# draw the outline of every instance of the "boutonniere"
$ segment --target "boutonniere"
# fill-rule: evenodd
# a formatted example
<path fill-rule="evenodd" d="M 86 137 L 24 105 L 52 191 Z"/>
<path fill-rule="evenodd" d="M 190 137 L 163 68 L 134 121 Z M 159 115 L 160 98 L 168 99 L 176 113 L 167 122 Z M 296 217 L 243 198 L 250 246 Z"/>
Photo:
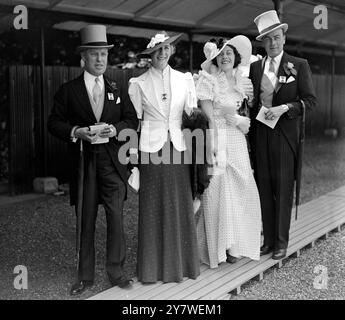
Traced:
<path fill-rule="evenodd" d="M 117 85 L 115 81 L 111 81 L 110 83 L 109 81 L 109 86 L 113 92 L 117 90 Z"/>
<path fill-rule="evenodd" d="M 290 62 L 288 62 L 283 64 L 284 72 L 285 70 L 286 75 L 290 76 L 291 75 L 296 76 L 297 74 L 297 72 L 295 68 L 294 69 L 294 64 Z"/>

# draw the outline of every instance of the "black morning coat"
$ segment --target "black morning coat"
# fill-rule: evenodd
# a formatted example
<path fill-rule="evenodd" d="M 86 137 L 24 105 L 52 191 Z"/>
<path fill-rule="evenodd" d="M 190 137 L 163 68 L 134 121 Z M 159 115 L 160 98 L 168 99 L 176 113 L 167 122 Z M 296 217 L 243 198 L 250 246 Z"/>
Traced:
<path fill-rule="evenodd" d="M 307 60 L 292 56 L 284 52 L 280 64 L 277 75 L 278 83 L 273 96 L 272 106 L 277 106 L 283 104 L 289 104 L 289 110 L 281 116 L 276 126 L 282 131 L 283 135 L 288 142 L 294 155 L 295 163 L 295 178 L 297 187 L 300 183 L 301 179 L 301 173 L 302 151 L 304 135 L 304 114 L 305 110 L 313 110 L 316 104 L 316 98 L 313 86 L 313 82 L 309 65 Z M 252 159 L 254 163 L 254 170 L 261 170 L 256 166 L 255 155 L 255 150 L 257 143 L 255 133 L 255 119 L 260 109 L 260 90 L 261 82 L 264 70 L 264 63 L 266 58 L 251 64 L 249 76 L 253 84 L 254 93 L 254 97 L 250 114 L 251 118 L 251 128 L 249 132 Z M 290 76 L 296 79 L 292 82 L 286 83 Z M 297 198 L 299 198 L 299 188 L 297 188 Z"/>
<path fill-rule="evenodd" d="M 71 140 L 71 131 L 74 126 L 85 127 L 93 125 L 97 122 L 92 109 L 84 80 L 84 76 L 82 73 L 79 77 L 62 85 L 55 95 L 53 108 L 48 120 L 48 129 L 50 133 L 68 143 L 68 153 L 66 159 L 70 180 L 70 199 L 71 205 L 76 204 L 77 194 L 78 164 L 80 153 L 80 143 L 79 139 L 75 144 Z M 99 121 L 114 125 L 118 135 L 121 130 L 128 128 L 136 130 L 138 126 L 138 121 L 134 107 L 126 91 L 121 88 L 104 76 L 105 91 L 103 112 Z M 119 162 L 118 155 L 119 148 L 125 143 L 118 141 L 116 137 L 109 138 L 109 142 L 105 145 L 119 174 L 124 183 L 127 185 L 128 173 L 127 166 Z M 87 142 L 83 141 L 84 149 L 90 148 L 91 144 Z"/>

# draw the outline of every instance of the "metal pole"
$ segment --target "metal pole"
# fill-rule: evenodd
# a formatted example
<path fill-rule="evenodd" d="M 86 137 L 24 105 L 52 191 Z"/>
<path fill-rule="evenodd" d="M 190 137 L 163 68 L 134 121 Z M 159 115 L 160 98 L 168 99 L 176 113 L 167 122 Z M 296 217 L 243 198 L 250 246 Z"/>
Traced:
<path fill-rule="evenodd" d="M 283 15 L 283 0 L 272 0 L 274 4 L 274 8 L 277 12 L 278 16 L 280 20 L 281 21 L 282 21 Z"/>
<path fill-rule="evenodd" d="M 41 102 L 40 119 L 41 123 L 40 134 L 41 142 L 40 146 L 41 146 L 41 156 L 43 168 L 43 171 L 41 167 L 40 173 L 44 176 L 48 175 L 47 174 L 47 148 L 46 129 L 45 131 L 46 125 L 46 116 L 45 107 L 44 100 L 45 102 L 44 86 L 45 80 L 44 82 L 45 68 L 45 40 L 44 29 L 42 26 L 40 29 L 40 47 L 41 51 L 40 58 L 40 78 L 41 90 L 40 94 Z"/>
<path fill-rule="evenodd" d="M 189 70 L 192 74 L 193 72 L 193 34 L 191 33 L 187 34 L 189 35 L 189 50 L 190 54 L 188 55 L 190 55 L 189 64 Z"/>
<path fill-rule="evenodd" d="M 334 99 L 334 93 L 335 75 L 335 51 L 336 50 L 332 49 L 331 68 L 331 89 L 330 106 L 330 110 L 329 119 L 328 128 L 331 128 L 333 124 L 333 117 Z"/>

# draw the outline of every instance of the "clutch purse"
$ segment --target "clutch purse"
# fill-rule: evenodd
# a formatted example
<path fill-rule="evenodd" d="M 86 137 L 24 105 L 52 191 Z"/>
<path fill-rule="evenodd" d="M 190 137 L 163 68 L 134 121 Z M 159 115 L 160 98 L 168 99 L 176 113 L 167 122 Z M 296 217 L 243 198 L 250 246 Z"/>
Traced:
<path fill-rule="evenodd" d="M 243 99 L 242 103 L 239 109 L 238 108 L 238 113 L 239 115 L 249 117 L 249 108 L 248 99 L 246 98 L 244 99 Z"/>

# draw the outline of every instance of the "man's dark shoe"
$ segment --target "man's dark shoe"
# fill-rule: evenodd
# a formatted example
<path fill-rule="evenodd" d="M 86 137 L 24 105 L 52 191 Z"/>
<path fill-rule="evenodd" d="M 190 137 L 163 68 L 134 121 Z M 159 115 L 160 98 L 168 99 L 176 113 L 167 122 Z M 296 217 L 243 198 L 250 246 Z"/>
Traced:
<path fill-rule="evenodd" d="M 71 294 L 72 296 L 80 294 L 85 291 L 85 290 L 93 285 L 93 282 L 91 281 L 79 281 L 73 285 L 70 292 L 70 296 Z"/>
<path fill-rule="evenodd" d="M 260 249 L 260 253 L 261 257 L 263 255 L 265 255 L 273 251 L 273 246 L 271 246 L 263 245 Z"/>
<path fill-rule="evenodd" d="M 114 280 L 112 279 L 110 279 L 110 282 L 112 286 L 119 286 L 119 287 L 124 289 L 124 288 L 128 289 L 132 287 L 133 280 L 132 279 L 128 279 L 123 276 L 120 277 Z"/>
<path fill-rule="evenodd" d="M 277 249 L 279 250 L 275 250 L 272 256 L 272 259 L 276 260 L 280 260 L 286 257 L 286 251 L 288 250 L 284 249 Z"/>

